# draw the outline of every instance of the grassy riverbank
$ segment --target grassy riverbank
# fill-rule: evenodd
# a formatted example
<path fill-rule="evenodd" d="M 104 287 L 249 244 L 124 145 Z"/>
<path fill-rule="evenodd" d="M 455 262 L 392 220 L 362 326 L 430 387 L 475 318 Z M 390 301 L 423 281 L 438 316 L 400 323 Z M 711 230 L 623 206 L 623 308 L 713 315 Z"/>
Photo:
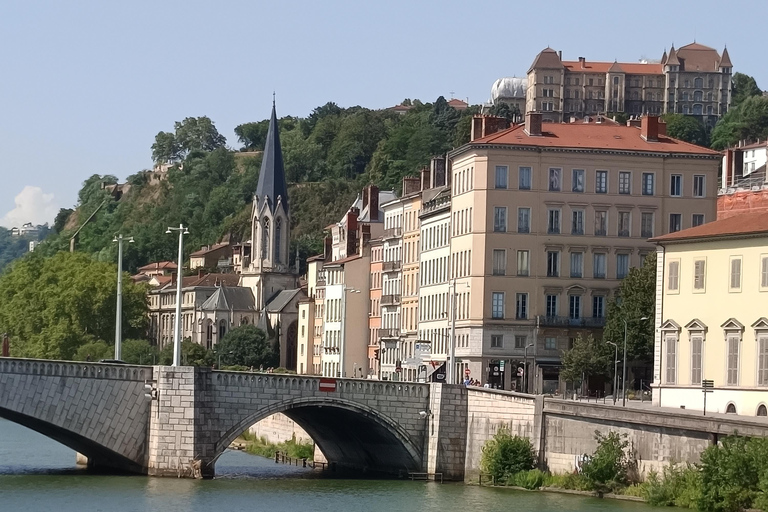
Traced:
<path fill-rule="evenodd" d="M 265 437 L 259 438 L 247 431 L 235 441 L 244 447 L 244 452 L 269 458 L 273 458 L 277 450 L 292 458 L 305 458 L 312 460 L 314 456 L 314 444 L 297 442 L 295 438 L 285 442 L 276 444 L 268 442 Z"/>

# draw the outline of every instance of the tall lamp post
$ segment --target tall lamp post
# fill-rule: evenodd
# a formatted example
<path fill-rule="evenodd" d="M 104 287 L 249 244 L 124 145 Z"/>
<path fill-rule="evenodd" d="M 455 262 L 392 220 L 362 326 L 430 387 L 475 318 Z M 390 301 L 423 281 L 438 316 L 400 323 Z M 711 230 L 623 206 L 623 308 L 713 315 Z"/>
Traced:
<path fill-rule="evenodd" d="M 176 304 L 174 323 L 174 349 L 172 366 L 181 366 L 181 324 L 180 320 L 181 312 L 182 284 L 183 248 L 183 236 L 189 234 L 188 229 L 181 224 L 177 227 L 167 227 L 166 234 L 177 232 L 179 233 L 177 272 L 177 281 Z"/>
<path fill-rule="evenodd" d="M 339 353 L 339 372 L 337 372 L 339 377 L 345 377 L 345 369 L 344 367 L 345 363 L 346 327 L 346 296 L 347 292 L 354 293 L 361 293 L 360 290 L 354 288 L 343 286 L 342 290 L 341 305 L 341 331 Z"/>
<path fill-rule="evenodd" d="M 528 379 L 529 379 L 527 363 L 527 352 L 528 348 L 533 347 L 533 343 L 528 343 L 524 348 L 524 368 L 523 375 L 524 383 L 523 381 L 524 387 L 524 392 L 527 393 L 528 391 Z"/>
<path fill-rule="evenodd" d="M 615 343 L 610 341 L 606 341 L 606 343 L 615 346 L 614 368 L 614 372 L 613 395 L 613 402 L 616 406 L 617 398 L 617 385 L 618 385 L 617 381 L 618 375 L 617 376 L 618 354 L 618 345 Z"/>
<path fill-rule="evenodd" d="M 118 257 L 117 280 L 116 324 L 115 331 L 114 354 L 115 360 L 121 360 L 122 328 L 122 263 L 123 243 L 124 239 L 130 243 L 134 242 L 133 237 L 124 238 L 122 234 L 117 234 L 113 240 L 113 242 L 118 242 Z"/>
<path fill-rule="evenodd" d="M 628 322 L 643 321 L 647 320 L 649 318 L 644 316 L 642 317 L 628 320 L 624 318 L 624 335 L 623 358 L 623 367 L 622 390 L 622 406 L 625 407 L 626 405 L 626 394 L 627 360 L 627 326 Z"/>

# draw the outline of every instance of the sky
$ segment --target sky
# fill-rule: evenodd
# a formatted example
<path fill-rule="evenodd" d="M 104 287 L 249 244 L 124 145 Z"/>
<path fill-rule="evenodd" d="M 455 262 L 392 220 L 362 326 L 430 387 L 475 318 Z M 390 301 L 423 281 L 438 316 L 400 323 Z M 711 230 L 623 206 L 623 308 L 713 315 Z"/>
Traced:
<path fill-rule="evenodd" d="M 431 102 L 442 94 L 480 103 L 488 100 L 492 83 L 502 76 L 524 76 L 537 53 L 547 46 L 563 51 L 563 58 L 634 62 L 642 58 L 659 59 L 665 49 L 695 41 L 721 50 L 727 45 L 735 70 L 754 76 L 761 88 L 768 89 L 768 68 L 764 64 L 765 47 L 760 30 L 738 29 L 724 20 L 727 13 L 761 13 L 765 0 L 719 2 L 702 0 L 627 2 L 587 0 L 583 2 L 552 0 L 546 3 L 513 1 L 291 1 L 234 0 L 204 1 L 133 0 L 129 2 L 3 0 L 0 9 L 0 226 L 52 222 L 60 207 L 75 207 L 82 182 L 93 174 L 112 174 L 121 179 L 152 166 L 151 146 L 158 131 L 172 131 L 174 122 L 192 116 L 209 116 L 232 148 L 240 148 L 233 130 L 239 124 L 268 118 L 274 90 L 279 115 L 307 116 L 316 107 L 332 101 L 343 107 L 387 108 L 411 97 Z"/>

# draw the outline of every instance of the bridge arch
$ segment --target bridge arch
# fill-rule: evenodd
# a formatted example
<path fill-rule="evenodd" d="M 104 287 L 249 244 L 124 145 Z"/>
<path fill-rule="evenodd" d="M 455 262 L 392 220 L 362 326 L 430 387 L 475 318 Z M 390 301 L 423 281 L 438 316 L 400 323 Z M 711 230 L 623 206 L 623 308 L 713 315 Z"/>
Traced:
<path fill-rule="evenodd" d="M 276 413 L 283 413 L 298 424 L 309 434 L 326 457 L 341 467 L 397 474 L 403 471 L 418 470 L 422 465 L 423 435 L 414 439 L 404 427 L 387 415 L 363 403 L 339 397 L 296 396 L 270 404 L 243 416 L 215 442 L 213 463 L 235 439 L 255 423 Z M 301 384 L 287 377 L 281 384 L 293 387 Z"/>

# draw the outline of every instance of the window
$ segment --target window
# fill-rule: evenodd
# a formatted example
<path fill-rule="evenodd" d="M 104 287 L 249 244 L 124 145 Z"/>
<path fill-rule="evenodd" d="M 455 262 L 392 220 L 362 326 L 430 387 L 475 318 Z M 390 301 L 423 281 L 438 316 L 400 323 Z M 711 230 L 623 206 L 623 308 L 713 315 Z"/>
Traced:
<path fill-rule="evenodd" d="M 548 350 L 556 350 L 557 348 L 557 338 L 553 337 L 546 337 L 545 340 L 545 349 Z"/>
<path fill-rule="evenodd" d="M 607 211 L 595 211 L 595 236 L 606 236 L 607 232 Z"/>
<path fill-rule="evenodd" d="M 691 384 L 699 386 L 702 380 L 702 359 L 703 337 L 697 334 L 691 336 Z"/>
<path fill-rule="evenodd" d="M 561 168 L 549 168 L 549 191 L 561 191 Z"/>
<path fill-rule="evenodd" d="M 560 234 L 560 209 L 550 209 L 548 212 L 548 234 Z"/>
<path fill-rule="evenodd" d="M 666 352 L 665 356 L 666 360 L 666 383 L 673 384 L 676 382 L 676 358 L 677 336 L 673 334 L 669 334 L 665 336 Z"/>
<path fill-rule="evenodd" d="M 491 335 L 491 348 L 503 348 L 503 335 Z"/>
<path fill-rule="evenodd" d="M 604 318 L 605 314 L 605 297 L 598 295 L 593 297 L 593 318 Z"/>
<path fill-rule="evenodd" d="M 530 190 L 531 186 L 531 167 L 519 167 L 519 189 L 524 190 Z"/>
<path fill-rule="evenodd" d="M 506 275 L 506 250 L 502 249 L 493 249 L 493 275 Z"/>
<path fill-rule="evenodd" d="M 492 292 L 492 319 L 504 319 L 504 292 Z"/>
<path fill-rule="evenodd" d="M 727 335 L 727 385 L 732 386 L 738 385 L 739 353 L 739 347 L 741 339 L 739 334 L 731 333 Z"/>
<path fill-rule="evenodd" d="M 570 277 L 575 278 L 583 278 L 583 252 L 572 252 L 570 255 Z"/>
<path fill-rule="evenodd" d="M 495 188 L 500 189 L 506 189 L 507 185 L 508 167 L 506 166 L 495 166 Z"/>
<path fill-rule="evenodd" d="M 654 173 L 642 173 L 642 195 L 654 195 Z"/>
<path fill-rule="evenodd" d="M 607 181 L 607 177 L 608 171 L 604 170 L 596 170 L 596 182 L 595 193 L 607 193 L 607 188 L 608 186 Z"/>
<path fill-rule="evenodd" d="M 528 293 L 516 293 L 516 319 L 527 319 L 527 305 Z"/>
<path fill-rule="evenodd" d="M 768 386 L 768 334 L 762 333 L 758 335 L 758 386 Z"/>
<path fill-rule="evenodd" d="M 630 212 L 619 212 L 618 225 L 618 237 L 630 237 Z"/>
<path fill-rule="evenodd" d="M 558 314 L 558 295 L 547 294 L 545 298 L 546 306 L 546 317 L 556 317 Z"/>
<path fill-rule="evenodd" d="M 507 211 L 506 207 L 494 207 L 494 232 L 506 232 L 507 226 L 506 217 Z"/>
<path fill-rule="evenodd" d="M 705 197 L 705 175 L 694 175 L 693 180 L 693 193 L 694 197 Z"/>
<path fill-rule="evenodd" d="M 595 253 L 593 256 L 593 277 L 597 279 L 604 279 L 606 276 L 606 254 L 602 253 Z"/>
<path fill-rule="evenodd" d="M 670 185 L 670 196 L 677 197 L 682 197 L 682 175 L 672 175 Z"/>
<path fill-rule="evenodd" d="M 572 169 L 572 192 L 584 192 L 584 175 L 585 171 L 582 169 Z"/>
<path fill-rule="evenodd" d="M 761 256 L 761 288 L 768 288 L 768 256 Z"/>
<path fill-rule="evenodd" d="M 613 81 L 614 85 L 619 85 L 619 78 L 620 77 L 616 76 L 614 78 L 613 76 Z"/>
<path fill-rule="evenodd" d="M 547 277 L 559 277 L 559 251 L 547 251 Z"/>
<path fill-rule="evenodd" d="M 577 295 L 569 295 L 569 318 L 573 320 L 580 319 L 581 317 L 581 296 Z"/>
<path fill-rule="evenodd" d="M 619 194 L 631 194 L 631 173 L 629 172 L 623 171 L 619 173 Z"/>
<path fill-rule="evenodd" d="M 577 235 L 584 235 L 584 210 L 572 210 L 572 234 Z"/>
<path fill-rule="evenodd" d="M 741 265 L 742 261 L 741 258 L 732 258 L 730 262 L 730 290 L 735 291 L 739 291 L 741 288 Z"/>
<path fill-rule="evenodd" d="M 518 208 L 518 233 L 530 233 L 530 208 Z"/>
<path fill-rule="evenodd" d="M 700 225 L 704 224 L 704 215 L 702 214 L 693 214 L 692 217 L 692 227 L 700 226 Z"/>
<path fill-rule="evenodd" d="M 705 278 L 706 264 L 705 260 L 694 260 L 694 290 L 704 290 L 705 286 Z"/>
<path fill-rule="evenodd" d="M 517 250 L 517 276 L 529 276 L 529 251 L 525 250 Z"/>
<path fill-rule="evenodd" d="M 616 274 L 617 279 L 622 279 L 626 277 L 628 273 L 629 269 L 629 254 L 618 254 L 616 258 L 617 265 Z"/>
<path fill-rule="evenodd" d="M 681 229 L 682 214 L 672 213 L 670 216 L 669 231 L 670 233 L 682 230 Z"/>
<path fill-rule="evenodd" d="M 641 215 L 641 236 L 644 238 L 649 238 L 653 237 L 654 214 L 650 212 L 642 212 Z"/>
<path fill-rule="evenodd" d="M 515 336 L 515 348 L 518 349 L 523 349 L 526 347 L 526 343 L 527 337 L 525 336 Z"/>
<path fill-rule="evenodd" d="M 668 268 L 668 285 L 667 287 L 669 291 L 678 291 L 679 287 L 679 269 L 680 261 L 670 261 Z"/>

